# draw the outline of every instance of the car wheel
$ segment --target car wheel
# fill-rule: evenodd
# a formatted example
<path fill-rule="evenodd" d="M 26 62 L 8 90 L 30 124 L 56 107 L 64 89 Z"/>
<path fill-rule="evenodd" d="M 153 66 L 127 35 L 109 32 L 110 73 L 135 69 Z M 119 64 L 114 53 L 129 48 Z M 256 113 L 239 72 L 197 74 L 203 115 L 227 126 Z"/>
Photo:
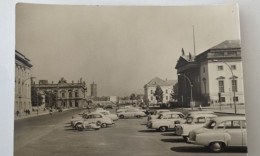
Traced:
<path fill-rule="evenodd" d="M 107 126 L 107 124 L 106 123 L 102 123 L 101 126 L 101 128 L 106 128 Z"/>
<path fill-rule="evenodd" d="M 167 127 L 165 126 L 163 126 L 158 129 L 162 132 L 163 132 L 167 131 Z"/>
<path fill-rule="evenodd" d="M 215 153 L 220 152 L 224 150 L 224 145 L 225 147 L 224 143 L 220 142 L 214 142 L 212 143 L 211 143 L 209 147 L 212 152 L 217 152 Z"/>
<path fill-rule="evenodd" d="M 187 136 L 183 136 L 184 141 L 187 142 L 188 142 L 188 137 Z"/>
<path fill-rule="evenodd" d="M 124 118 L 124 115 L 120 115 L 119 118 L 122 119 Z"/>
<path fill-rule="evenodd" d="M 76 124 L 75 128 L 79 131 L 83 131 L 84 129 L 84 127 L 82 123 L 77 123 L 79 124 Z"/>

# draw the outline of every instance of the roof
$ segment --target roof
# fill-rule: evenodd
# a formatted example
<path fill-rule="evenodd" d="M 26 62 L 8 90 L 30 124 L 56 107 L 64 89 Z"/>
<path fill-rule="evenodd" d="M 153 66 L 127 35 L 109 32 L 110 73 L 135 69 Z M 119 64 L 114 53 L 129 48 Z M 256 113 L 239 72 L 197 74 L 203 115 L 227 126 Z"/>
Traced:
<path fill-rule="evenodd" d="M 223 42 L 209 49 L 232 49 L 241 48 L 241 45 L 240 40 L 227 40 Z"/>
<path fill-rule="evenodd" d="M 214 120 L 218 123 L 219 123 L 230 120 L 246 120 L 245 116 L 220 116 L 222 117 L 218 117 Z"/>
<path fill-rule="evenodd" d="M 181 57 L 188 62 L 193 62 L 195 60 L 195 56 L 193 55 L 182 55 Z"/>
<path fill-rule="evenodd" d="M 178 82 L 175 80 L 163 80 L 157 77 L 154 78 L 147 83 L 146 86 L 159 86 L 157 85 L 162 86 L 172 86 L 176 84 Z"/>

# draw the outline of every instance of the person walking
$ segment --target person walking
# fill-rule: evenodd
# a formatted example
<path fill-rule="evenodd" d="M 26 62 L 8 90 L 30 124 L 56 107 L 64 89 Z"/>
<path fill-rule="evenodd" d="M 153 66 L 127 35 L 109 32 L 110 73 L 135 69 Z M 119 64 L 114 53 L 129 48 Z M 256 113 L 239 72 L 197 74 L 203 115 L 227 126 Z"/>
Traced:
<path fill-rule="evenodd" d="M 16 114 L 18 118 L 19 115 L 19 111 L 17 109 Z"/>

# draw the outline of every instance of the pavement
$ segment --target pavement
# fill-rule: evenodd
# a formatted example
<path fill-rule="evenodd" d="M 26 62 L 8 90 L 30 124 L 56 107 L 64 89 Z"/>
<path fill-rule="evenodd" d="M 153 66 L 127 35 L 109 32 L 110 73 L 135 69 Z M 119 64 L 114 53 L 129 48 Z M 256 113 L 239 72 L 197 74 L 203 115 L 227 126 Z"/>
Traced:
<path fill-rule="evenodd" d="M 43 115 L 32 118 L 25 118 L 22 120 L 16 120 L 14 124 L 15 127 L 14 132 L 14 156 L 45 156 L 49 155 L 58 156 L 80 156 L 84 155 L 99 156 L 157 156 L 161 155 L 166 156 L 247 156 L 247 150 L 242 148 L 232 148 L 228 149 L 222 153 L 211 153 L 206 147 L 185 143 L 181 137 L 175 135 L 173 131 L 165 132 L 159 132 L 146 128 L 146 123 L 147 119 L 146 117 L 138 119 L 136 118 L 120 119 L 116 121 L 115 125 L 95 131 L 94 130 L 88 131 L 78 131 L 71 128 L 69 124 L 72 115 L 77 114 L 84 110 L 77 109 L 76 109 L 58 113 L 54 113 L 53 115 Z"/>

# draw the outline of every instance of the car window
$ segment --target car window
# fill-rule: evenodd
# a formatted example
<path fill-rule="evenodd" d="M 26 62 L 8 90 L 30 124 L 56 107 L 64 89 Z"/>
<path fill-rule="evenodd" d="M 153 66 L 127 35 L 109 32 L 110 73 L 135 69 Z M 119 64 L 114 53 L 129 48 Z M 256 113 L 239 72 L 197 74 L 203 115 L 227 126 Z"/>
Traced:
<path fill-rule="evenodd" d="M 225 123 L 223 122 L 219 124 L 217 128 L 218 129 L 223 129 L 225 127 Z"/>
<path fill-rule="evenodd" d="M 198 117 L 195 122 L 196 123 L 205 123 L 206 121 L 205 117 Z"/>
<path fill-rule="evenodd" d="M 92 119 L 93 117 L 94 116 L 91 115 L 87 116 L 87 119 Z"/>
<path fill-rule="evenodd" d="M 85 114 L 84 113 L 83 118 L 87 119 L 89 117 L 87 116 L 89 115 Z"/>
<path fill-rule="evenodd" d="M 209 129 L 213 129 L 216 125 L 216 121 L 213 121 L 213 120 L 209 122 L 205 127 Z"/>
<path fill-rule="evenodd" d="M 245 129 L 246 129 L 246 121 L 241 121 L 242 128 Z"/>
<path fill-rule="evenodd" d="M 171 117 L 173 119 L 177 119 L 181 117 L 177 114 L 172 114 Z"/>
<path fill-rule="evenodd" d="M 193 118 L 191 117 L 189 117 L 186 119 L 186 123 L 191 124 L 193 122 Z"/>
<path fill-rule="evenodd" d="M 182 114 L 178 114 L 180 118 L 184 118 L 184 115 Z"/>
<path fill-rule="evenodd" d="M 235 121 L 237 120 L 233 121 L 226 121 L 225 124 L 225 129 L 240 129 L 240 121 Z"/>

